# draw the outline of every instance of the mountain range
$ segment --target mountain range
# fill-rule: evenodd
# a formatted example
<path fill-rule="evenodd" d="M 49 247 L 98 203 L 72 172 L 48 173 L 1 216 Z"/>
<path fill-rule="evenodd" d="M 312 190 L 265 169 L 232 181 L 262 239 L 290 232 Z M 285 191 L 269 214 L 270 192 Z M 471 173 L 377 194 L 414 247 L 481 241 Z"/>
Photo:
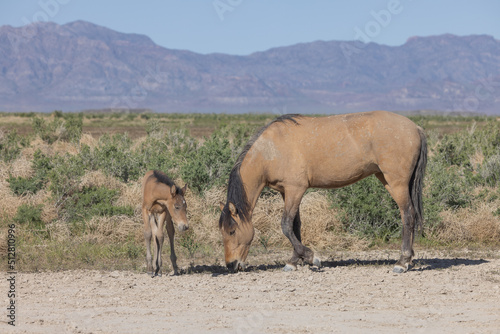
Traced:
<path fill-rule="evenodd" d="M 75 111 L 89 109 L 149 109 L 159 112 L 232 112 L 267 111 L 313 113 L 338 113 L 380 109 L 400 111 L 419 110 L 465 111 L 500 115 L 500 41 L 486 35 L 457 36 L 448 34 L 436 36 L 410 38 L 402 46 L 389 46 L 372 43 L 365 44 L 359 41 L 318 41 L 275 48 L 242 56 L 223 54 L 201 54 L 185 50 L 170 49 L 157 45 L 148 36 L 122 33 L 84 21 L 78 21 L 62 25 L 46 22 L 16 28 L 9 26 L 0 26 L 0 111 Z"/>

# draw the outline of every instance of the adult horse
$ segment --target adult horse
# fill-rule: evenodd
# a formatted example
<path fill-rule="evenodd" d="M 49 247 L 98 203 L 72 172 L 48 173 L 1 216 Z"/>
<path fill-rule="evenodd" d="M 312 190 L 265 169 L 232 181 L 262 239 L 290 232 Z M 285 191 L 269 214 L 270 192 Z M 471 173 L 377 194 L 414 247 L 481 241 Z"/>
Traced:
<path fill-rule="evenodd" d="M 162 261 L 161 257 L 162 247 L 164 240 L 163 228 L 165 224 L 169 239 L 171 252 L 170 257 L 175 275 L 179 272 L 176 262 L 176 255 L 174 249 L 174 238 L 175 230 L 173 224 L 174 221 L 181 232 L 189 228 L 186 213 L 187 206 L 184 197 L 187 185 L 180 189 L 164 172 L 153 170 L 155 171 L 148 171 L 143 178 L 142 185 L 143 200 L 142 207 L 142 213 L 144 225 L 144 234 L 147 252 L 146 258 L 147 262 L 147 271 L 152 277 L 157 276 L 161 276 L 161 269 Z M 151 240 L 153 235 L 155 248 L 154 256 L 155 270 L 153 270 L 151 251 Z"/>
<path fill-rule="evenodd" d="M 312 118 L 299 115 L 283 115 L 265 126 L 247 143 L 230 173 L 226 204 L 221 203 L 219 226 L 223 239 L 226 265 L 232 271 L 243 268 L 254 234 L 251 216 L 262 189 L 267 186 L 280 192 L 284 200 L 284 211 L 281 222 L 282 231 L 292 244 L 295 251 L 283 270 L 294 270 L 300 258 L 309 264 L 320 265 L 320 261 L 309 248 L 304 246 L 301 241 L 299 206 L 303 195 L 308 188 L 337 188 L 349 185 L 373 174 L 381 181 L 399 207 L 403 223 L 401 256 L 394 268 L 394 272 L 401 273 L 407 271 L 412 262 L 414 237 L 417 226 L 422 224 L 422 184 L 427 158 L 427 145 L 423 130 L 405 117 L 385 111 L 368 112 Z"/>

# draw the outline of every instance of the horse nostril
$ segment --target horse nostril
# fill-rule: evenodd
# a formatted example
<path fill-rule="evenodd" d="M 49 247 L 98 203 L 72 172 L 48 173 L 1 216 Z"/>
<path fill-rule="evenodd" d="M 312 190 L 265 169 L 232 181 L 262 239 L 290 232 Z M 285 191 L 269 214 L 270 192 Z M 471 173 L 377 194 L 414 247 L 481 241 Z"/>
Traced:
<path fill-rule="evenodd" d="M 189 226 L 187 225 L 183 225 L 181 229 L 183 231 L 185 231 L 189 229 Z"/>

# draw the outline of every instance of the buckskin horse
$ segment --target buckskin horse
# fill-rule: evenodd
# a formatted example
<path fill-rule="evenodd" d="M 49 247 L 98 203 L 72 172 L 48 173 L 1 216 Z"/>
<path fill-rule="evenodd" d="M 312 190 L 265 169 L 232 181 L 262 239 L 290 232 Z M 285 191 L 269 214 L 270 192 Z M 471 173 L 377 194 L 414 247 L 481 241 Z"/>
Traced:
<path fill-rule="evenodd" d="M 422 196 L 423 179 L 427 160 L 427 144 L 423 130 L 407 118 L 387 111 L 366 112 L 322 117 L 310 117 L 289 114 L 279 117 L 258 131 L 248 142 L 234 165 L 229 177 L 226 203 L 221 203 L 221 213 L 219 225 L 223 240 L 226 266 L 232 271 L 243 269 L 254 234 L 251 216 L 262 189 L 267 186 L 280 192 L 284 201 L 284 211 L 281 222 L 282 230 L 293 246 L 293 255 L 286 263 L 284 270 L 295 270 L 300 259 L 309 264 L 320 266 L 321 262 L 308 247 L 301 243 L 301 222 L 299 208 L 302 196 L 308 188 L 337 188 L 347 186 L 373 174 L 379 179 L 398 205 L 403 223 L 401 256 L 392 271 L 399 273 L 407 271 L 412 263 L 414 234 L 423 221 Z"/>
<path fill-rule="evenodd" d="M 174 248 L 174 238 L 175 230 L 173 224 L 174 221 L 181 232 L 189 228 L 186 213 L 187 206 L 184 197 L 187 187 L 179 188 L 164 172 L 153 170 L 155 171 L 148 171 L 143 178 L 142 185 L 143 200 L 142 207 L 142 213 L 144 225 L 144 234 L 147 253 L 146 257 L 147 265 L 147 271 L 152 277 L 157 276 L 161 276 L 161 269 L 162 261 L 161 257 L 162 247 L 164 240 L 163 228 L 165 224 L 169 240 L 171 253 L 170 258 L 172 263 L 174 274 L 178 274 L 177 260 Z M 154 237 L 154 259 L 155 269 L 153 270 L 151 251 L 151 241 L 153 235 Z"/>

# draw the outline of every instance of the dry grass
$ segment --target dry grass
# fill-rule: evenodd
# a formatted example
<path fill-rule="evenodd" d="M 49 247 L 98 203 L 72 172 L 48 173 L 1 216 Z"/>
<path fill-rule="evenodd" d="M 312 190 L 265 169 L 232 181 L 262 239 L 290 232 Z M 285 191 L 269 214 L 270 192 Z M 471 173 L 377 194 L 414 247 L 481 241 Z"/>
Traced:
<path fill-rule="evenodd" d="M 326 191 L 317 191 L 308 193 L 303 198 L 300 206 L 301 228 L 301 236 L 304 244 L 315 249 L 343 249 L 347 248 L 355 250 L 365 249 L 368 244 L 365 240 L 341 232 L 342 228 L 341 223 L 336 219 L 337 213 L 331 206 L 326 195 Z M 270 196 L 259 199 L 253 215 L 253 221 L 256 231 L 255 242 L 263 242 L 276 247 L 290 247 L 290 242 L 283 234 L 281 230 L 281 220 L 283 212 L 283 201 L 280 194 Z"/>
<path fill-rule="evenodd" d="M 124 242 L 129 238 L 136 235 L 139 230 L 142 232 L 142 226 L 134 217 L 122 216 L 114 216 L 110 217 L 94 217 L 87 221 L 86 222 L 86 234 L 79 236 L 75 239 L 82 241 L 88 241 L 96 243 L 113 243 Z"/>
<path fill-rule="evenodd" d="M 500 217 L 492 214 L 500 205 L 500 200 L 493 202 L 479 202 L 470 208 L 466 208 L 455 211 L 445 211 L 440 214 L 443 220 L 441 227 L 436 236 L 439 240 L 446 242 L 476 242 L 490 244 L 498 243 L 500 239 Z"/>
<path fill-rule="evenodd" d="M 98 170 L 99 171 L 89 171 L 81 178 L 79 188 L 81 189 L 85 187 L 105 187 L 109 189 L 116 190 L 121 190 L 126 186 L 118 180 L 112 177 L 106 176 L 103 172 Z"/>
<path fill-rule="evenodd" d="M 220 212 L 219 202 L 225 200 L 225 190 L 222 188 L 217 188 L 215 187 L 204 193 L 204 196 L 199 196 L 188 189 L 185 196 L 187 204 L 189 225 L 195 236 L 195 240 L 200 243 L 206 244 L 212 247 L 219 247 L 221 243 L 221 236 L 218 227 Z M 181 181 L 177 184 L 183 184 Z"/>

